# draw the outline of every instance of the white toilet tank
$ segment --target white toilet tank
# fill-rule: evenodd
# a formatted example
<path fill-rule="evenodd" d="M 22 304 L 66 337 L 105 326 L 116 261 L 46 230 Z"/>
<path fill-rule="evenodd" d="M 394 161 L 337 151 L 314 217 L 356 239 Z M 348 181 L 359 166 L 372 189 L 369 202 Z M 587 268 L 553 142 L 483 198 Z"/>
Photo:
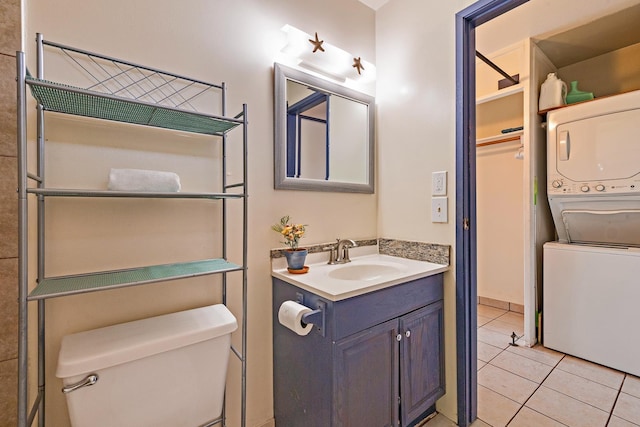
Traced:
<path fill-rule="evenodd" d="M 218 304 L 64 336 L 61 346 L 56 376 L 62 378 L 65 389 L 77 383 L 96 381 L 93 385 L 81 386 L 66 393 L 67 404 L 72 425 L 76 427 L 153 427 L 199 426 L 220 417 L 222 410 L 231 333 L 238 328 L 236 319 L 224 305 Z"/>

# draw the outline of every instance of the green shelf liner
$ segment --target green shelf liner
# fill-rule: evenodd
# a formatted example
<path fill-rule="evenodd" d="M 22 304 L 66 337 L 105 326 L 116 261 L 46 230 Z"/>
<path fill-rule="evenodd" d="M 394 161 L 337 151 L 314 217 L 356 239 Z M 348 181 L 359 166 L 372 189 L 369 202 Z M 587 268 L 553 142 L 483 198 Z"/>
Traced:
<path fill-rule="evenodd" d="M 242 267 L 222 259 L 211 259 L 190 262 L 150 266 L 123 270 L 92 273 L 80 275 L 44 278 L 29 295 L 29 300 L 34 300 L 94 291 L 156 282 L 231 271 L 240 270 Z"/>
<path fill-rule="evenodd" d="M 84 89 L 38 79 L 27 77 L 26 81 L 29 85 L 33 96 L 48 111 L 122 122 L 211 135 L 221 135 L 238 126 L 240 123 L 209 117 L 200 113 L 184 110 L 178 110 L 158 105 L 148 104 L 97 92 L 89 93 Z M 39 85 L 38 82 L 44 82 L 47 86 Z M 83 91 L 86 93 L 78 93 L 73 90 Z"/>

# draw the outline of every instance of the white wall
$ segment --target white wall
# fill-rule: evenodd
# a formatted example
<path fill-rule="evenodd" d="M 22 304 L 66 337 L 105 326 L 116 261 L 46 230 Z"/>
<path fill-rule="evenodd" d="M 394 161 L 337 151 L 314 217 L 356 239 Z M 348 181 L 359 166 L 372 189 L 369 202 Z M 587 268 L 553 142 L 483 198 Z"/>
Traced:
<path fill-rule="evenodd" d="M 229 112 L 238 112 L 245 101 L 249 106 L 249 274 L 248 427 L 261 426 L 273 417 L 272 378 L 271 289 L 269 249 L 280 246 L 278 235 L 269 229 L 284 213 L 296 220 L 310 225 L 304 243 L 329 242 L 338 237 L 359 239 L 377 237 L 377 195 L 341 194 L 273 190 L 273 62 L 286 39 L 279 28 L 288 23 L 309 33 L 317 32 L 322 39 L 375 64 L 374 12 L 356 0 L 328 0 L 319 5 L 289 0 L 195 1 L 143 0 L 44 1 L 28 0 L 26 6 L 26 45 L 30 69 L 35 71 L 34 38 L 37 31 L 51 40 L 208 81 L 227 81 Z M 208 256 L 220 249 L 209 238 L 209 231 L 216 238 L 216 210 L 195 201 L 177 205 L 164 201 L 60 201 L 52 204 L 48 272 L 52 273 L 119 267 Z M 49 150 L 47 179 L 52 183 L 85 187 L 105 185 L 105 173 L 112 164 L 176 170 L 183 176 L 184 191 L 207 188 L 208 180 L 219 180 L 218 159 L 207 138 L 181 135 L 150 129 L 135 129 L 92 122 L 48 119 Z M 172 282 L 50 300 L 47 304 L 48 327 L 47 332 L 47 425 L 68 426 L 66 407 L 60 391 L 60 381 L 54 377 L 60 338 L 66 334 L 125 321 L 208 304 L 216 300 L 207 279 L 195 279 L 186 283 Z M 230 425 L 237 425 L 239 388 L 236 373 L 229 379 Z M 239 179 L 240 169 L 232 163 L 230 183 Z M 93 238 L 102 240 L 102 246 L 93 245 Z M 238 254 L 237 245 L 232 245 L 232 253 Z"/>
<path fill-rule="evenodd" d="M 523 194 L 523 160 L 514 158 L 520 146 L 520 140 L 477 148 L 476 165 L 477 216 L 477 296 L 524 305 L 524 217 Z"/>
<path fill-rule="evenodd" d="M 379 234 L 384 237 L 453 245 L 455 241 L 455 59 L 455 13 L 474 2 L 470 0 L 427 2 L 421 0 L 394 0 L 381 7 L 376 16 L 376 35 L 378 80 L 377 93 L 378 113 L 377 132 L 379 147 L 378 151 L 379 227 Z M 445 341 L 447 394 L 437 402 L 438 409 L 451 419 L 456 420 L 455 292 L 454 269 L 445 274 Z M 448 170 L 449 223 L 444 224 L 431 224 L 431 172 Z M 453 250 L 451 265 L 455 264 Z"/>

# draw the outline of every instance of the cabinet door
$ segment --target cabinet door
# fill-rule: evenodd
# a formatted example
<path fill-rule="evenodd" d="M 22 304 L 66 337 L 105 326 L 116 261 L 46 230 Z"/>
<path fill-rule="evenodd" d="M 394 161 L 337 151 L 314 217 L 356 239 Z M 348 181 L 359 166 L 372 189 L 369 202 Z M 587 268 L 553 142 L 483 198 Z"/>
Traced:
<path fill-rule="evenodd" d="M 351 427 L 369 426 L 374 427 L 394 427 L 398 425 L 398 363 L 397 318 L 343 339 L 334 344 L 334 406 L 332 426 Z"/>
<path fill-rule="evenodd" d="M 400 330 L 402 337 L 400 348 L 401 418 L 403 427 L 408 425 L 430 408 L 445 392 L 444 371 L 443 302 L 439 301 L 404 316 L 400 319 Z"/>

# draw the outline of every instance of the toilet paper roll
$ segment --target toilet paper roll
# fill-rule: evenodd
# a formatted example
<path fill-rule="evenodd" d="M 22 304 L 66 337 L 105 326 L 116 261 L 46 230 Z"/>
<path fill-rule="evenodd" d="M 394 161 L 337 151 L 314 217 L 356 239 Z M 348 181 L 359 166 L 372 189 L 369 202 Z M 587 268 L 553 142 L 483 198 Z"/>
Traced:
<path fill-rule="evenodd" d="M 304 336 L 310 333 L 313 326 L 312 324 L 307 324 L 303 326 L 302 321 L 302 317 L 303 315 L 312 311 L 310 308 L 293 301 L 286 301 L 281 304 L 278 313 L 278 321 L 284 326 L 299 335 Z"/>

